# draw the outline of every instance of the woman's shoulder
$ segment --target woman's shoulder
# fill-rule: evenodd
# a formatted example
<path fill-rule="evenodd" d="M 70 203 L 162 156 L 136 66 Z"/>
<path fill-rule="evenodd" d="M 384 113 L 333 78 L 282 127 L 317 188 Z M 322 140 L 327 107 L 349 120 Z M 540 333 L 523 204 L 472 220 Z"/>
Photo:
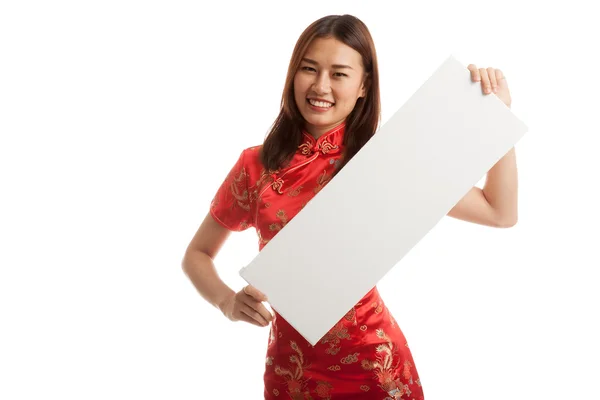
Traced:
<path fill-rule="evenodd" d="M 258 156 L 262 147 L 262 143 L 261 145 L 257 145 L 248 147 L 243 149 L 242 152 L 244 155 L 252 157 L 253 156 Z"/>
<path fill-rule="evenodd" d="M 263 169 L 263 165 L 260 159 L 260 152 L 263 145 L 257 145 L 248 147 L 242 149 L 236 164 L 238 168 L 242 168 L 247 175 L 253 180 L 258 179 L 262 174 Z"/>
<path fill-rule="evenodd" d="M 256 165 L 256 164 L 260 165 L 260 151 L 263 145 L 256 145 L 249 147 L 243 148 L 241 152 L 240 157 L 243 161 L 244 165 L 247 167 L 251 167 Z"/>

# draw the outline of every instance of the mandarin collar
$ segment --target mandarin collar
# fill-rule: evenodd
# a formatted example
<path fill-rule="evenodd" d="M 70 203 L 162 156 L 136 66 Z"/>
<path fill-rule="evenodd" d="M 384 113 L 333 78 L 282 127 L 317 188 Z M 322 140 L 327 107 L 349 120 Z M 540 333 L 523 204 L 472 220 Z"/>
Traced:
<path fill-rule="evenodd" d="M 302 130 L 303 136 L 303 143 L 298 148 L 299 153 L 309 156 L 316 152 L 320 151 L 324 154 L 331 153 L 337 153 L 342 149 L 346 123 L 345 121 L 321 135 L 318 139 L 316 139 L 304 129 Z"/>

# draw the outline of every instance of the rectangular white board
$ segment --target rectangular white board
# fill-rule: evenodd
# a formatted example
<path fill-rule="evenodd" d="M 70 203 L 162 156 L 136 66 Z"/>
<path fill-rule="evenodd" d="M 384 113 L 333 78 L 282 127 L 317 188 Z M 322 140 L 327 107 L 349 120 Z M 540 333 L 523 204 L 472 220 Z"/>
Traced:
<path fill-rule="evenodd" d="M 280 314 L 313 346 L 415 246 L 526 132 L 527 128 L 496 95 L 483 95 L 480 83 L 472 82 L 468 69 L 451 55 L 433 74 L 383 126 L 349 163 L 269 242 L 250 264 L 239 271 L 242 278 L 268 296 L 270 306 Z"/>

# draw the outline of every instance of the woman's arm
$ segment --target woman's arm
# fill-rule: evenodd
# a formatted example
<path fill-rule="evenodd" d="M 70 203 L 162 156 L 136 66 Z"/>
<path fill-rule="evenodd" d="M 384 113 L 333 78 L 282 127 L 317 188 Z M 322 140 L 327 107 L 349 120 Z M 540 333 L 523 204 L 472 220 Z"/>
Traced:
<path fill-rule="evenodd" d="M 214 265 L 213 260 L 229 236 L 231 232 L 220 224 L 208 213 L 204 220 L 188 246 L 182 261 L 182 268 L 200 295 L 208 302 L 217 308 L 221 309 L 227 298 L 235 293 L 232 289 L 223 282 L 219 276 Z"/>
<path fill-rule="evenodd" d="M 474 186 L 454 207 L 447 215 L 470 222 L 496 227 L 513 227 L 517 222 L 518 185 L 515 149 L 513 148 L 488 171 L 483 189 Z M 494 93 L 510 109 L 512 102 L 510 92 L 506 79 L 502 71 L 492 68 L 478 68 L 473 64 L 468 65 L 472 82 L 480 82 L 483 93 L 487 95 Z"/>
<path fill-rule="evenodd" d="M 452 209 L 448 214 L 449 216 L 466 221 L 489 226 L 504 228 L 513 227 L 518 221 L 518 179 L 515 150 L 514 147 L 488 171 L 483 189 L 474 186 Z"/>
<path fill-rule="evenodd" d="M 182 261 L 182 268 L 201 296 L 208 302 L 218 309 L 228 318 L 233 321 L 244 321 L 259 326 L 267 326 L 273 317 L 262 303 L 267 300 L 265 296 L 252 286 L 248 286 L 237 293 L 223 282 L 219 276 L 214 265 L 213 260 L 229 236 L 231 232 L 219 223 L 208 213 L 189 245 Z"/>

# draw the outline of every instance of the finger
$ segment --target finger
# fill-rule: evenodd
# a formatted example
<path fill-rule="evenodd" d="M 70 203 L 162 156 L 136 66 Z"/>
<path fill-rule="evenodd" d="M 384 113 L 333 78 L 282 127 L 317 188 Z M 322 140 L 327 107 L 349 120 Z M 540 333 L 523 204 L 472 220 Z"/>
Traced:
<path fill-rule="evenodd" d="M 487 94 L 491 93 L 491 87 L 489 79 L 487 72 L 487 70 L 483 68 L 479 68 L 479 72 L 481 76 L 481 84 L 483 92 Z"/>
<path fill-rule="evenodd" d="M 260 313 L 263 318 L 268 322 L 272 321 L 273 317 L 273 316 L 262 303 L 257 301 L 253 298 L 249 296 L 248 296 L 244 299 L 243 303 L 251 308 L 257 312 Z"/>
<path fill-rule="evenodd" d="M 263 318 L 268 322 L 270 322 L 273 320 L 273 316 L 262 303 L 258 302 L 253 302 L 250 306 L 255 310 L 260 313 Z"/>
<path fill-rule="evenodd" d="M 268 323 L 259 312 L 255 310 L 249 306 L 245 304 L 243 304 L 240 309 L 240 312 L 252 318 L 256 321 L 263 326 L 269 325 L 268 324 Z"/>
<path fill-rule="evenodd" d="M 267 296 L 254 287 L 250 285 L 247 285 L 243 290 L 245 294 L 251 297 L 252 297 L 258 301 L 262 302 L 263 301 L 268 301 Z"/>
<path fill-rule="evenodd" d="M 238 320 L 246 322 L 260 327 L 264 327 L 264 325 L 262 325 L 254 319 L 247 315 L 243 313 L 241 313 Z"/>
<path fill-rule="evenodd" d="M 466 68 L 469 70 L 471 74 L 471 78 L 473 82 L 478 82 L 480 81 L 480 77 L 479 72 L 477 68 L 474 64 L 468 64 L 470 65 Z"/>
<path fill-rule="evenodd" d="M 506 79 L 502 71 L 498 69 L 495 70 L 496 79 L 498 86 L 506 84 Z"/>
<path fill-rule="evenodd" d="M 488 75 L 490 82 L 491 88 L 494 93 L 496 93 L 498 89 L 495 72 L 494 68 L 490 67 L 487 70 Z"/>

